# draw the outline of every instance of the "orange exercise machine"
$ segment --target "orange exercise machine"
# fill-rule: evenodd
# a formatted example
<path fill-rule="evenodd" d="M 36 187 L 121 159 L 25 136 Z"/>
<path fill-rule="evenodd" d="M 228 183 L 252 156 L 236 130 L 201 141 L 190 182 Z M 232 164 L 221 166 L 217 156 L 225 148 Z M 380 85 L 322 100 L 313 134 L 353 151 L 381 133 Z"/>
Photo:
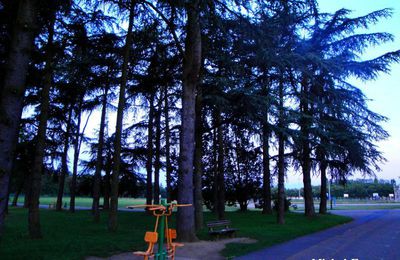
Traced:
<path fill-rule="evenodd" d="M 184 244 L 174 242 L 177 236 L 176 230 L 168 227 L 168 219 L 172 214 L 174 207 L 180 207 L 191 206 L 191 204 L 186 204 L 166 203 L 165 199 L 161 199 L 161 205 L 139 205 L 129 206 L 126 208 L 145 208 L 153 213 L 156 218 L 155 228 L 153 232 L 149 231 L 145 233 L 144 241 L 148 243 L 148 247 L 146 251 L 138 251 L 133 254 L 143 256 L 145 260 L 153 257 L 158 260 L 163 260 L 167 258 L 175 259 L 176 248 L 184 246 Z M 154 247 L 157 242 L 158 244 L 158 248 L 157 253 L 154 253 Z M 164 248 L 164 241 L 166 238 L 166 248 Z"/>

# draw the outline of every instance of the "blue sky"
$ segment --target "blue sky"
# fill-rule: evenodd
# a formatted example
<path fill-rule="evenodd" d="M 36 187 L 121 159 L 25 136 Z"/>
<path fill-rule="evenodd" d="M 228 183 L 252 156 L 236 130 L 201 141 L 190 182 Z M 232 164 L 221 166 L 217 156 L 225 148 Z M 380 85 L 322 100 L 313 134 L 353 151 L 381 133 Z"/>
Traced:
<path fill-rule="evenodd" d="M 391 136 L 387 140 L 377 143 L 378 146 L 388 161 L 380 166 L 382 171 L 376 173 L 378 178 L 389 179 L 395 179 L 397 183 L 400 183 L 400 64 L 392 64 L 390 74 L 381 74 L 377 80 L 373 81 L 363 82 L 355 80 L 349 80 L 361 89 L 370 101 L 368 105 L 371 110 L 389 118 L 389 121 L 383 124 L 384 129 L 388 131 Z M 394 51 L 400 48 L 400 0 L 319 0 L 319 7 L 321 12 L 334 12 L 339 9 L 345 8 L 353 11 L 351 16 L 355 17 L 365 15 L 373 11 L 385 8 L 393 8 L 393 14 L 391 18 L 383 19 L 375 25 L 371 26 L 368 32 L 387 32 L 392 34 L 396 37 L 394 41 L 383 45 L 369 48 L 363 57 L 367 59 L 379 56 L 387 52 Z M 287 187 L 298 187 L 302 186 L 302 176 L 295 174 L 295 176 L 288 176 L 287 183 Z M 319 180 L 317 176 L 313 180 L 313 184 L 319 185 Z"/>

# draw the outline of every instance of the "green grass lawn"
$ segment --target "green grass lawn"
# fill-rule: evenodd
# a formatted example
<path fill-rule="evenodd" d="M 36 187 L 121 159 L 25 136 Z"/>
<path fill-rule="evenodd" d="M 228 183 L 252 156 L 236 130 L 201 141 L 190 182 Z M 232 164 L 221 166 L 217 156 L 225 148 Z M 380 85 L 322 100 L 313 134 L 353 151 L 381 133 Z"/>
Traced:
<path fill-rule="evenodd" d="M 145 204 L 146 200 L 143 198 L 119 198 L 118 203 L 120 208 L 124 208 L 124 207 L 132 205 Z M 93 198 L 89 197 L 76 197 L 75 205 L 77 206 L 86 207 L 91 207 L 92 205 Z M 40 199 L 40 204 L 47 205 L 54 203 L 57 201 L 57 197 L 49 196 L 41 196 Z M 69 196 L 64 196 L 63 199 L 63 203 L 67 203 L 68 207 L 69 206 L 70 198 Z M 20 196 L 18 199 L 18 203 L 22 204 L 24 200 L 24 196 Z M 103 204 L 103 199 L 100 199 L 100 204 Z M 11 195 L 10 201 L 12 201 L 13 197 Z"/>
<path fill-rule="evenodd" d="M 154 217 L 150 217 L 142 212 L 119 212 L 119 230 L 115 233 L 108 233 L 106 227 L 107 216 L 105 212 L 101 216 L 101 223 L 94 224 L 89 211 L 78 211 L 74 214 L 67 212 L 57 212 L 53 210 L 41 210 L 41 221 L 44 238 L 39 240 L 30 240 L 27 235 L 27 209 L 17 209 L 11 208 L 6 220 L 6 226 L 5 235 L 0 244 L 0 259 L 82 259 L 86 256 L 106 256 L 136 250 L 142 250 L 146 247 L 143 241 L 144 232 L 153 229 Z M 311 219 L 305 218 L 302 214 L 290 213 L 286 216 L 287 224 L 280 226 L 275 223 L 276 216 L 265 216 L 257 212 L 240 213 L 236 212 L 227 212 L 226 217 L 232 221 L 233 227 L 240 229 L 237 235 L 241 237 L 250 237 L 258 240 L 256 244 L 236 245 L 229 245 L 224 252 L 225 256 L 239 255 L 291 239 L 296 237 L 350 221 L 348 218 L 333 215 L 321 216 Z M 209 239 L 206 228 L 199 232 L 199 239 Z M 215 218 L 210 212 L 205 214 L 206 221 Z"/>
<path fill-rule="evenodd" d="M 57 212 L 53 210 L 41 210 L 40 214 L 43 236 L 45 238 L 38 240 L 30 240 L 27 235 L 27 210 L 18 208 L 19 209 L 10 209 L 10 213 L 7 217 L 6 224 L 5 236 L 0 245 L 0 259 L 82 259 L 86 256 L 105 256 L 120 252 L 136 249 L 144 249 L 143 236 L 145 230 L 151 230 L 153 225 L 153 218 L 146 216 L 144 212 L 119 212 L 118 216 L 120 225 L 117 233 L 109 233 L 106 228 L 107 218 L 107 213 L 102 213 L 101 218 L 101 222 L 98 224 L 93 223 L 91 215 L 89 211 L 78 211 L 74 214 L 67 212 Z"/>

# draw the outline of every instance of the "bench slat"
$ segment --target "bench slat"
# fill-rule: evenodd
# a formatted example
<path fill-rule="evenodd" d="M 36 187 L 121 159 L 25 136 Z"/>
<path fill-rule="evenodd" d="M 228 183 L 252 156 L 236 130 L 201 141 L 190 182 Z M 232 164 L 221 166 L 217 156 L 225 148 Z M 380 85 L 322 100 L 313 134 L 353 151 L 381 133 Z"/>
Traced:
<path fill-rule="evenodd" d="M 230 225 L 232 223 L 228 220 L 223 220 L 221 221 L 213 221 L 207 222 L 207 227 L 222 226 L 226 225 Z"/>

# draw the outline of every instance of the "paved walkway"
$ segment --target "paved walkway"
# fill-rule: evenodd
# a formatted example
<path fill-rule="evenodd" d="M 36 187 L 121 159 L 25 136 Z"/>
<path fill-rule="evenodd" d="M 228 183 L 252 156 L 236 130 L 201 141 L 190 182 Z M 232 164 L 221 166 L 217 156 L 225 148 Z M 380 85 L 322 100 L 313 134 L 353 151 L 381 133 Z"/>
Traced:
<path fill-rule="evenodd" d="M 400 259 L 400 210 L 338 210 L 333 213 L 352 217 L 356 220 L 353 222 L 292 240 L 285 243 L 281 244 L 240 257 L 235 259 L 271 259 L 275 260 L 284 259 L 300 260 L 305 259 L 310 260 L 314 259 L 339 260 L 348 260 L 355 259 L 364 260 L 369 259 L 374 260 L 387 259 L 389 260 Z"/>

